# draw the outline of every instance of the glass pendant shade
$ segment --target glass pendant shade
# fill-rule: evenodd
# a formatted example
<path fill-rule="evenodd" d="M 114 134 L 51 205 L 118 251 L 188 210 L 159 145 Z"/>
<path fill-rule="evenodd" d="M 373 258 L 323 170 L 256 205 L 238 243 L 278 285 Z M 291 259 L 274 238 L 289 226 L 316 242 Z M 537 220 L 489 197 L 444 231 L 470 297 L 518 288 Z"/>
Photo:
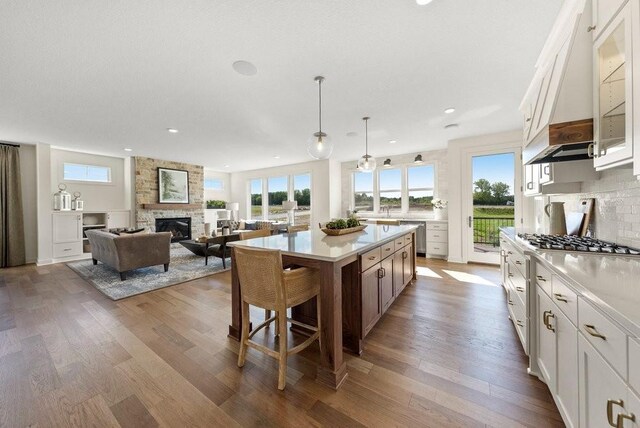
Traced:
<path fill-rule="evenodd" d="M 358 162 L 358 169 L 362 172 L 372 172 L 376 169 L 377 165 L 376 159 L 373 157 L 369 155 L 363 155 Z"/>
<path fill-rule="evenodd" d="M 325 159 L 329 158 L 332 153 L 333 149 L 333 144 L 327 134 L 319 132 L 316 132 L 309 140 L 307 147 L 308 154 L 312 157 L 316 159 Z"/>

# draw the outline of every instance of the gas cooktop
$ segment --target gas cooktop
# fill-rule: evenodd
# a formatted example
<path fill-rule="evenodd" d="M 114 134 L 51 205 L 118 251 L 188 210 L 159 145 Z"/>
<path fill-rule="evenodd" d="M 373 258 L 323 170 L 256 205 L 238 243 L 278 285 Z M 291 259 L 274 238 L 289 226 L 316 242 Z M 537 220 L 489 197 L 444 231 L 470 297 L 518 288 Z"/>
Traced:
<path fill-rule="evenodd" d="M 588 237 L 584 237 L 569 235 L 553 235 L 531 234 L 518 234 L 519 238 L 535 249 L 569 251 L 619 255 L 640 255 L 640 250 L 634 248 L 623 246 L 619 246 L 614 243 L 604 241 Z"/>

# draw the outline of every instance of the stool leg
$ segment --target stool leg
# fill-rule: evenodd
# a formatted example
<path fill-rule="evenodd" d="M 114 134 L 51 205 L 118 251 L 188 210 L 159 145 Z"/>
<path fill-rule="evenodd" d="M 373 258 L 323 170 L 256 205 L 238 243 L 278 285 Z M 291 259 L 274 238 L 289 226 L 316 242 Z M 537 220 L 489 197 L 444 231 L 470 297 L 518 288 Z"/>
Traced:
<path fill-rule="evenodd" d="M 240 345 L 240 349 L 238 359 L 238 367 L 243 367 L 245 363 L 248 345 L 249 329 L 250 321 L 249 308 L 249 304 L 245 302 L 242 302 L 242 327 Z"/>
<path fill-rule="evenodd" d="M 317 316 L 317 318 L 318 338 L 318 344 L 320 349 L 322 349 L 321 346 L 322 345 L 321 338 L 321 311 L 320 294 L 316 295 Z"/>
<path fill-rule="evenodd" d="M 283 317 L 279 310 L 277 313 L 278 323 L 279 330 L 283 332 L 279 337 L 279 360 L 278 383 L 278 390 L 284 390 L 286 385 L 287 357 L 287 346 L 286 321 L 287 323 L 286 312 Z"/>

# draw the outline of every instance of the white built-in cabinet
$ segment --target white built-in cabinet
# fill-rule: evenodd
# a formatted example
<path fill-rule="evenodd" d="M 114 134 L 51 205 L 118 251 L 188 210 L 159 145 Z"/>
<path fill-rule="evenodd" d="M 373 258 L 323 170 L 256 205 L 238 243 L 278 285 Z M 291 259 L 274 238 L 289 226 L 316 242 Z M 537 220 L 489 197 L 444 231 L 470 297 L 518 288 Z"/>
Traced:
<path fill-rule="evenodd" d="M 594 137 L 595 141 L 594 154 L 594 165 L 599 170 L 628 164 L 633 161 L 634 143 L 633 120 L 634 102 L 633 89 L 634 43 L 640 43 L 640 39 L 634 38 L 638 31 L 638 18 L 637 14 L 638 0 L 630 0 L 601 32 L 594 43 Z M 608 16 L 616 9 L 618 1 L 601 2 L 596 8 L 601 15 Z"/>
<path fill-rule="evenodd" d="M 592 0 L 592 25 L 588 30 L 592 32 L 594 41 L 600 36 L 607 26 L 607 25 L 627 1 L 628 0 Z"/>
<path fill-rule="evenodd" d="M 56 212 L 52 214 L 52 221 L 53 259 L 67 260 L 73 258 L 78 258 L 87 255 L 91 252 L 87 239 L 83 232 L 90 229 L 103 229 L 126 228 L 130 227 L 130 211 L 113 211 L 91 212 L 76 211 L 72 212 Z"/>

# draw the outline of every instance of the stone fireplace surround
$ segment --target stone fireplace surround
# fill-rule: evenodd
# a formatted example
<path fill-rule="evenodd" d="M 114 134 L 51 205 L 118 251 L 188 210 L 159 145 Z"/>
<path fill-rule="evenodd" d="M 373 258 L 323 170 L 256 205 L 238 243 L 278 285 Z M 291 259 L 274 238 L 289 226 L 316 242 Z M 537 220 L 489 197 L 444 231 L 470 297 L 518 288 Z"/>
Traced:
<path fill-rule="evenodd" d="M 204 170 L 203 166 L 194 165 L 143 157 L 134 157 L 135 173 L 135 215 L 137 227 L 149 229 L 155 231 L 157 218 L 191 218 L 191 237 L 201 236 L 204 232 Z M 157 167 L 169 168 L 189 171 L 189 206 L 183 208 L 173 203 L 165 209 L 160 208 L 158 193 L 158 178 Z M 152 210 L 145 208 L 145 204 L 155 204 Z"/>

